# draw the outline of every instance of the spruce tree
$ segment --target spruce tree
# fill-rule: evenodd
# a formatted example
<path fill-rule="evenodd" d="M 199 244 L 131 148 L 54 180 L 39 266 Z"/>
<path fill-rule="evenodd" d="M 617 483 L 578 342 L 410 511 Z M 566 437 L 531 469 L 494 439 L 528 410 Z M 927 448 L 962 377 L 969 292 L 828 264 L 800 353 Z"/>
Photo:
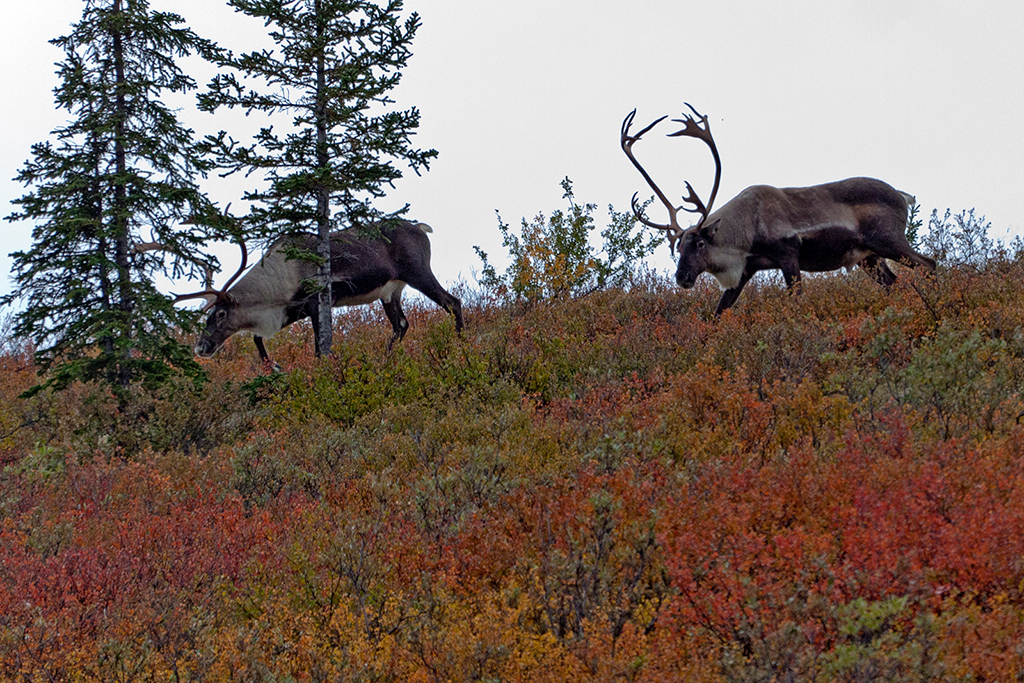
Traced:
<path fill-rule="evenodd" d="M 197 377 L 202 373 L 189 348 L 174 339 L 175 330 L 188 326 L 193 316 L 175 309 L 172 300 L 155 290 L 153 278 L 159 271 L 173 277 L 189 276 L 217 265 L 215 260 L 199 252 L 208 237 L 219 233 L 212 208 L 195 181 L 210 166 L 197 151 L 192 131 L 182 126 L 161 97 L 195 89 L 195 83 L 176 66 L 175 59 L 196 52 L 211 54 L 212 46 L 184 27 L 176 14 L 150 11 L 147 0 L 86 0 L 82 16 L 68 35 L 50 41 L 62 49 L 65 57 L 58 65 L 59 86 L 55 90 L 56 105 L 70 114 L 68 124 L 53 131 L 50 140 L 36 144 L 17 178 L 31 190 L 13 203 L 21 207 L 6 220 L 34 222 L 32 248 L 13 254 L 16 291 L 3 299 L 3 304 L 23 303 L 15 318 L 15 333 L 34 340 L 40 372 L 50 375 L 39 387 L 63 388 L 75 380 L 108 382 L 124 403 L 129 385 L 139 382 L 150 388 L 165 381 L 176 369 Z M 214 227 L 182 226 L 189 220 Z"/>
<path fill-rule="evenodd" d="M 418 173 L 437 153 L 414 148 L 410 140 L 421 119 L 417 109 L 394 110 L 388 93 L 397 85 L 411 52 L 411 43 L 421 20 L 415 13 L 402 20 L 402 0 L 389 0 L 383 6 L 366 0 L 228 0 L 235 10 L 264 21 L 276 46 L 273 50 L 224 55 L 219 64 L 229 70 L 217 76 L 200 98 L 200 107 L 211 111 L 223 106 L 292 117 L 283 134 L 272 125 L 262 128 L 251 144 L 239 144 L 224 132 L 207 139 L 226 172 L 261 172 L 267 183 L 266 189 L 249 192 L 245 198 L 254 203 L 247 224 L 263 238 L 303 231 L 315 232 L 319 238 L 316 254 L 294 254 L 319 264 L 317 282 L 304 283 L 317 303 L 313 322 L 317 356 L 331 349 L 330 232 L 352 226 L 372 234 L 372 221 L 382 218 L 370 203 L 403 174 L 394 162 L 402 162 Z"/>

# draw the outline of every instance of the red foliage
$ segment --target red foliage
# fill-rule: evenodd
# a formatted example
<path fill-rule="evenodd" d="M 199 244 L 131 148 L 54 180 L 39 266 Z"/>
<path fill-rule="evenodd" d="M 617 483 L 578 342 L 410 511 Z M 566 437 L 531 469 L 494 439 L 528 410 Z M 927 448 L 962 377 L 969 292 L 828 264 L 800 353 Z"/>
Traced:
<path fill-rule="evenodd" d="M 0 492 L 0 678 L 15 680 L 489 680 L 1012 680 L 1024 670 L 1024 429 L 1018 424 L 1024 378 L 1020 276 L 941 274 L 935 282 L 901 279 L 890 296 L 864 288 L 858 276 L 808 279 L 801 297 L 761 284 L 717 322 L 710 317 L 714 291 L 602 292 L 578 300 L 512 309 L 467 306 L 468 329 L 458 337 L 445 314 L 425 308 L 399 349 L 386 353 L 383 323 L 371 314 L 340 319 L 344 346 L 332 360 L 314 361 L 301 327 L 275 340 L 274 354 L 290 373 L 266 379 L 243 339 L 211 364 L 212 385 L 141 406 L 133 416 L 114 416 L 84 387 L 4 414 L 5 424 L 22 424 L 0 443 L 6 462 Z"/>

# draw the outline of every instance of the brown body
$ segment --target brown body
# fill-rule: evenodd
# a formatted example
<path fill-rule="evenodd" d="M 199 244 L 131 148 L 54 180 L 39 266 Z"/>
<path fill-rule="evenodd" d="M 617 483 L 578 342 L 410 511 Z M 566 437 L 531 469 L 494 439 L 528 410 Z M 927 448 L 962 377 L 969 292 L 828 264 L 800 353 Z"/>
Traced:
<path fill-rule="evenodd" d="M 439 284 L 430 268 L 430 244 L 426 234 L 432 230 L 426 224 L 401 221 L 381 229 L 381 238 L 368 238 L 348 230 L 331 234 L 332 299 L 335 307 L 367 304 L 380 300 L 394 331 L 388 348 L 404 336 L 409 324 L 401 308 L 401 293 L 406 285 L 413 287 L 455 316 L 457 330 L 461 331 L 463 323 L 460 301 Z M 297 258 L 287 258 L 284 249 L 289 246 L 311 251 L 316 247 L 314 234 L 282 238 L 269 247 L 263 258 L 232 287 L 219 291 L 212 290 L 179 298 L 208 297 L 210 314 L 195 347 L 195 353 L 201 357 L 212 357 L 228 338 L 239 332 L 251 332 L 261 359 L 270 362 L 263 341 L 297 320 L 317 316 L 317 297 L 306 288 L 305 283 L 314 279 L 317 269 L 313 263 Z"/>
<path fill-rule="evenodd" d="M 825 272 L 859 265 L 869 270 L 878 282 L 888 288 L 896 278 L 884 260 L 891 259 L 911 266 L 920 265 L 934 271 L 936 262 L 912 249 L 905 235 L 910 197 L 879 180 L 868 178 L 851 179 L 804 188 L 776 188 L 768 186 L 752 186 L 711 214 L 696 227 L 684 232 L 680 240 L 677 282 L 685 288 L 692 287 L 702 271 L 714 275 L 724 291 L 716 311 L 718 315 L 734 303 L 745 285 L 757 271 L 780 269 L 789 287 L 799 281 L 801 272 Z"/>
<path fill-rule="evenodd" d="M 668 210 L 670 223 L 656 224 L 644 217 L 634 194 L 633 209 L 638 219 L 647 226 L 667 231 L 671 250 L 679 243 L 679 261 L 675 279 L 683 288 L 691 288 L 700 274 L 709 271 L 725 290 L 716 309 L 716 316 L 735 303 L 744 286 L 759 270 L 780 269 L 789 288 L 799 282 L 801 271 L 822 272 L 859 265 L 871 271 L 876 280 L 887 288 L 897 279 L 886 263 L 886 258 L 935 270 L 935 261 L 913 250 L 906 237 L 908 209 L 914 198 L 874 178 L 855 178 L 803 188 L 779 188 L 763 185 L 749 187 L 716 211 L 712 211 L 721 175 L 721 163 L 707 118 L 687 104 L 693 114 L 674 120 L 684 126 L 669 137 L 694 137 L 707 143 L 717 164 L 714 185 L 706 207 L 688 182 L 684 205 L 673 205 L 635 158 L 631 147 L 667 116 L 659 118 L 635 135 L 629 133 L 635 110 L 623 122 L 620 141 L 623 150 Z M 696 225 L 684 231 L 678 223 L 678 213 L 683 210 L 702 215 Z"/>

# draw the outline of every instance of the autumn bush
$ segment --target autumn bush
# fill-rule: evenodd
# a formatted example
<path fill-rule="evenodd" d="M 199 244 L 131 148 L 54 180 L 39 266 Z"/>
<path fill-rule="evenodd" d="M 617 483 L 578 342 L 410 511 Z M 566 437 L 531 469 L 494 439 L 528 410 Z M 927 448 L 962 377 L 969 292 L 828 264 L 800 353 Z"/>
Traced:
<path fill-rule="evenodd" d="M 524 306 L 465 293 L 467 327 L 460 336 L 443 310 L 410 300 L 410 334 L 389 354 L 387 321 L 372 307 L 339 315 L 335 356 L 316 361 L 308 327 L 295 325 L 269 342 L 285 373 L 265 376 L 249 340 L 237 337 L 206 367 L 208 383 L 174 385 L 122 412 L 113 397 L 88 386 L 17 399 L 35 381 L 30 352 L 10 339 L 0 345 L 0 455 L 0 679 L 15 681 L 1013 681 L 1024 672 L 1024 254 L 993 246 L 983 261 L 947 265 L 930 277 L 905 269 L 888 295 L 862 272 L 809 277 L 796 297 L 770 279 L 752 283 L 737 306 L 714 320 L 716 289 L 706 282 L 685 293 L 655 274 L 570 299 L 541 299 Z"/>
<path fill-rule="evenodd" d="M 643 259 L 665 240 L 661 237 L 647 234 L 633 213 L 617 211 L 609 204 L 609 225 L 600 231 L 601 245 L 599 249 L 594 246 L 591 234 L 596 228 L 593 216 L 596 204 L 576 202 L 571 179 L 565 177 L 561 183 L 566 209 L 556 209 L 547 217 L 542 211 L 531 222 L 523 218 L 518 236 L 497 214 L 498 228 L 511 261 L 500 275 L 486 253 L 478 246 L 473 246 L 482 263 L 480 281 L 491 299 L 508 302 L 531 303 L 548 299 L 563 299 L 579 297 L 610 287 L 622 288 L 630 285 L 640 274 Z"/>

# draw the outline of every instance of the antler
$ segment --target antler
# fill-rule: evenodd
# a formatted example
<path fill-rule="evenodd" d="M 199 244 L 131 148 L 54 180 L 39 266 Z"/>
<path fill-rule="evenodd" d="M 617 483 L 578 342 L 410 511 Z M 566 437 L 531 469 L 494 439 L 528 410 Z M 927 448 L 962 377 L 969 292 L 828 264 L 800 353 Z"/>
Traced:
<path fill-rule="evenodd" d="M 132 251 L 136 254 L 143 254 L 150 251 L 163 251 L 180 256 L 179 252 L 165 244 L 154 239 L 148 242 L 137 242 L 132 245 Z M 204 270 L 204 284 L 211 289 L 214 273 L 212 266 L 207 265 Z M 229 213 L 231 203 L 228 203 L 223 212 L 224 218 L 230 218 Z M 186 225 L 195 224 L 194 218 L 190 218 L 182 222 Z M 151 233 L 151 239 L 155 236 Z"/>
<path fill-rule="evenodd" d="M 672 137 L 686 136 L 699 139 L 705 142 L 711 150 L 716 166 L 715 178 L 712 191 L 706 206 L 700 199 L 689 182 L 685 181 L 688 194 L 684 201 L 695 206 L 695 209 L 683 208 L 688 212 L 701 214 L 701 218 L 695 227 L 699 227 L 706 220 L 712 209 L 719 187 L 722 167 L 719 154 L 711 133 L 707 115 L 700 114 L 690 103 L 683 103 L 693 112 L 693 116 L 683 113 L 683 119 L 673 119 L 673 122 L 684 124 L 684 128 L 667 136 Z"/>
<path fill-rule="evenodd" d="M 244 239 L 238 236 L 237 240 L 241 250 L 242 256 L 239 268 L 224 285 L 220 290 L 212 287 L 213 271 L 209 267 L 206 271 L 205 284 L 206 288 L 202 291 L 174 296 L 173 303 L 198 298 L 205 298 L 209 300 L 202 310 L 206 311 L 219 301 L 229 297 L 228 291 L 232 284 L 239 278 L 246 268 L 248 254 Z M 155 242 L 135 244 L 135 250 L 139 253 L 155 249 L 164 249 L 163 245 Z M 231 203 L 228 203 L 223 212 L 224 219 L 234 221 L 234 217 L 229 214 Z M 185 224 L 193 224 L 195 220 L 190 218 Z"/>
<path fill-rule="evenodd" d="M 198 298 L 205 298 L 209 300 L 202 310 L 205 311 L 209 309 L 219 301 L 229 297 L 228 291 L 231 286 L 242 274 L 247 266 L 247 249 L 244 240 L 239 237 L 238 242 L 242 254 L 241 263 L 238 269 L 224 285 L 220 290 L 216 289 L 210 286 L 201 291 L 188 294 L 175 295 L 174 303 L 186 300 Z M 208 281 L 212 281 L 212 276 Z"/>
<path fill-rule="evenodd" d="M 630 135 L 629 131 L 636 114 L 636 108 L 623 120 L 620 135 L 620 144 L 623 151 L 664 205 L 668 211 L 670 224 L 658 224 L 647 219 L 638 203 L 638 193 L 634 193 L 631 202 L 631 207 L 636 218 L 645 225 L 652 228 L 666 231 L 669 244 L 670 251 L 674 252 L 676 243 L 683 231 L 678 222 L 678 213 L 683 207 L 674 206 L 656 184 L 648 173 L 636 159 L 632 151 L 632 147 L 642 136 L 667 117 L 663 116 L 657 119 L 635 135 Z"/>
<path fill-rule="evenodd" d="M 627 156 L 644 178 L 668 211 L 670 221 L 667 225 L 653 223 L 643 216 L 637 200 L 637 194 L 634 194 L 631 204 L 634 214 L 638 220 L 649 227 L 667 231 L 670 249 L 674 252 L 676 243 L 684 231 L 678 223 L 678 214 L 681 210 L 702 215 L 696 226 L 700 226 L 706 220 L 711 211 L 719 186 L 721 175 L 721 163 L 719 154 L 711 133 L 707 117 L 696 111 L 689 103 L 684 103 L 693 112 L 693 116 L 683 113 L 683 118 L 672 121 L 684 124 L 684 128 L 667 136 L 672 137 L 686 136 L 696 138 L 705 142 L 710 148 L 716 164 L 716 173 L 713 189 L 707 206 L 703 203 L 689 182 L 685 181 L 687 196 L 683 198 L 684 205 L 676 206 L 672 204 L 636 159 L 632 152 L 632 146 L 647 132 L 667 117 L 663 116 L 657 119 L 635 135 L 630 135 L 629 130 L 636 114 L 635 109 L 624 119 L 621 130 L 620 145 Z M 689 208 L 684 204 L 690 204 L 695 208 Z"/>
<path fill-rule="evenodd" d="M 132 245 L 132 249 L 135 254 L 143 254 L 150 251 L 163 251 L 174 254 L 178 254 L 175 250 L 160 242 L 156 241 L 139 242 Z M 204 269 L 204 282 L 207 286 L 211 286 L 214 274 L 214 269 L 208 265 Z"/>

